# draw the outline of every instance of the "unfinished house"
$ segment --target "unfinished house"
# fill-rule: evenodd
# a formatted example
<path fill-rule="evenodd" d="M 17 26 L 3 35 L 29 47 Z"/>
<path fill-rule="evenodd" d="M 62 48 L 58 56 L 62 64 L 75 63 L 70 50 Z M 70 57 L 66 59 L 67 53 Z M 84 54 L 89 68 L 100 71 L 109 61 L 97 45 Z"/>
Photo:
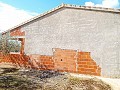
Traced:
<path fill-rule="evenodd" d="M 21 54 L 25 54 L 31 58 L 28 60 L 39 62 L 43 64 L 46 64 L 47 69 L 54 69 L 62 71 L 94 75 L 100 75 L 110 77 L 115 77 L 120 75 L 120 10 L 118 9 L 105 8 L 97 7 L 79 6 L 73 5 L 63 4 L 49 11 L 23 23 L 3 33 L 3 35 L 7 33 L 11 33 L 9 34 L 12 38 L 16 38 L 21 41 Z"/>

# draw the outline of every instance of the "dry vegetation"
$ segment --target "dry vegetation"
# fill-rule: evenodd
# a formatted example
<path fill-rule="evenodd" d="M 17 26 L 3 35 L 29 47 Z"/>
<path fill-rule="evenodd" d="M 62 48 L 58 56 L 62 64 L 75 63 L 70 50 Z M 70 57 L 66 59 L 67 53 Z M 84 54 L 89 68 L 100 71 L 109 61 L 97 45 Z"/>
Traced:
<path fill-rule="evenodd" d="M 1 70 L 3 72 L 4 70 L 4 73 L 1 73 L 0 76 L 0 90 L 111 90 L 111 87 L 100 80 L 98 79 L 92 78 L 94 79 L 77 78 L 71 76 L 67 73 L 60 73 L 56 71 L 46 71 L 30 70 L 17 70 L 12 68 L 7 69 L 3 68 L 5 69 Z"/>

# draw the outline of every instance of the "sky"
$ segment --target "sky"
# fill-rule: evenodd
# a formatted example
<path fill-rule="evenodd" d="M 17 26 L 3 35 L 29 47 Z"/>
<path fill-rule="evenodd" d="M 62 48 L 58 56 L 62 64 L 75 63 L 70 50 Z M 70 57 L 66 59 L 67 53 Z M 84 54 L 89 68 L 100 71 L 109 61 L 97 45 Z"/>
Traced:
<path fill-rule="evenodd" d="M 15 26 L 25 21 L 31 19 L 29 18 L 33 18 L 34 16 L 38 15 L 58 6 L 63 3 L 67 4 L 71 4 L 87 6 L 105 7 L 110 8 L 120 8 L 120 0 L 0 0 L 0 32 L 2 32 L 11 28 L 14 26 Z"/>

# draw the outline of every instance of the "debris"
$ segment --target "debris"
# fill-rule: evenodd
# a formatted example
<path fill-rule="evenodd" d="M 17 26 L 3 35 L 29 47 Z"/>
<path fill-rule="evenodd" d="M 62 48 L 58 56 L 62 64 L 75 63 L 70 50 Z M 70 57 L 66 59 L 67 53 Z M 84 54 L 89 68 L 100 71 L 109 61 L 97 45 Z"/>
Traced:
<path fill-rule="evenodd" d="M 12 90 L 10 89 L 15 90 L 111 90 L 111 87 L 110 86 L 99 79 L 93 78 L 81 79 L 80 77 L 78 78 L 72 76 L 68 73 L 61 73 L 56 71 L 48 70 L 40 70 L 42 71 L 38 70 L 31 69 L 25 70 L 17 70 L 13 72 L 13 71 L 6 69 L 7 70 L 12 74 L 9 74 L 5 73 L 0 75 L 0 90 L 5 90 L 3 89 Z M 16 72 L 17 72 L 17 74 L 13 73 Z"/>

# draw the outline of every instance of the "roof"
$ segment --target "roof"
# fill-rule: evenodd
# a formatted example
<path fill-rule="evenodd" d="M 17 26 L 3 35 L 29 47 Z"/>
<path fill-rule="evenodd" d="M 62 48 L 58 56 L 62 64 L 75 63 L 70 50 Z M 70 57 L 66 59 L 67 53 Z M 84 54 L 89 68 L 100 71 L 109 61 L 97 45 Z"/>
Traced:
<path fill-rule="evenodd" d="M 67 4 L 62 4 L 58 6 L 59 7 L 53 8 L 53 9 L 46 12 L 37 16 L 22 23 L 18 25 L 7 30 L 8 31 L 3 32 L 3 34 L 15 29 L 24 25 L 32 21 L 44 16 L 55 11 L 64 7 L 69 8 L 78 9 L 87 10 L 98 11 L 107 12 L 116 13 L 120 13 L 120 9 L 108 8 L 98 7 L 84 6 L 75 5 Z"/>

